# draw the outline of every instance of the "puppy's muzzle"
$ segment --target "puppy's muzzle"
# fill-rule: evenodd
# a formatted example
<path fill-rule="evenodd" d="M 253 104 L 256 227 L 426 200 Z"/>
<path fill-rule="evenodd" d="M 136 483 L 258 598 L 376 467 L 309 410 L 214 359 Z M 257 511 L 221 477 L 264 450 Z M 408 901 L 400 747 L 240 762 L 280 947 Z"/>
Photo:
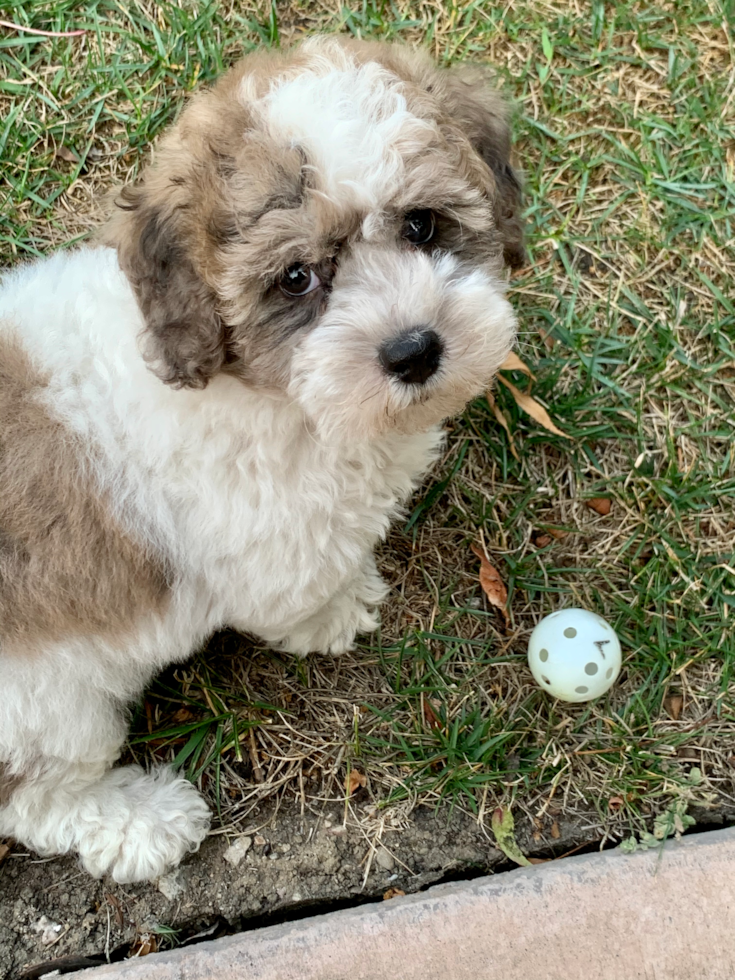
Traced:
<path fill-rule="evenodd" d="M 444 348 L 441 340 L 435 331 L 424 327 L 416 327 L 384 342 L 380 349 L 379 358 L 386 373 L 407 384 L 424 384 L 437 370 L 440 365 Z"/>

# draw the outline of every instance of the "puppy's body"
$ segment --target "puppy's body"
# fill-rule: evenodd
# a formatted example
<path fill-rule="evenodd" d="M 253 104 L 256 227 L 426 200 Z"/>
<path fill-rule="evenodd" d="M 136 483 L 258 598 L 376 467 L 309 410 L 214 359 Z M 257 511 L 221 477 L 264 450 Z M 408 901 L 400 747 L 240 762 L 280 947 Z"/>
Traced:
<path fill-rule="evenodd" d="M 463 124 L 451 119 L 452 88 L 426 59 L 402 50 L 327 41 L 306 43 L 291 57 L 248 62 L 194 102 L 159 150 L 158 160 L 104 234 L 109 245 L 58 255 L 9 275 L 0 295 L 0 483 L 0 828 L 45 854 L 78 850 L 88 870 L 124 881 L 155 877 L 200 843 L 207 829 L 208 811 L 192 786 L 163 769 L 151 776 L 134 767 L 109 770 L 125 737 L 125 709 L 161 666 L 186 657 L 213 631 L 227 624 L 297 653 L 347 650 L 358 632 L 376 627 L 375 607 L 386 591 L 374 567 L 372 549 L 431 461 L 442 438 L 437 424 L 485 385 L 513 342 L 514 322 L 498 273 L 520 248 L 514 178 L 498 146 L 508 141 L 504 118 L 485 105 L 487 154 L 478 143 L 475 96 Z"/>

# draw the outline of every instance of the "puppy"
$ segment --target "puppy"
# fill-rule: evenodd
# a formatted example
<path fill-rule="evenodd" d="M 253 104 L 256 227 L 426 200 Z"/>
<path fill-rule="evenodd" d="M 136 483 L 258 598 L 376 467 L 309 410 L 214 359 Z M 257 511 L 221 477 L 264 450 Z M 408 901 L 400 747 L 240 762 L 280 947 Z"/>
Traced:
<path fill-rule="evenodd" d="M 524 262 L 519 183 L 509 163 L 510 139 L 505 105 L 478 72 L 437 69 L 426 55 L 400 47 L 328 38 L 310 38 L 291 52 L 251 55 L 188 105 L 136 185 L 125 188 L 98 244 L 57 254 L 8 274 L 0 290 L 0 832 L 45 855 L 78 852 L 87 871 L 123 882 L 154 879 L 198 847 L 208 831 L 209 811 L 194 786 L 165 767 L 148 774 L 135 766 L 112 769 L 126 737 L 127 711 L 158 670 L 187 656 L 225 624 L 292 653 L 347 651 L 358 633 L 373 630 L 385 590 L 372 551 L 435 457 L 442 440 L 439 423 L 484 389 L 514 343 L 515 319 L 504 292 L 503 266 Z"/>

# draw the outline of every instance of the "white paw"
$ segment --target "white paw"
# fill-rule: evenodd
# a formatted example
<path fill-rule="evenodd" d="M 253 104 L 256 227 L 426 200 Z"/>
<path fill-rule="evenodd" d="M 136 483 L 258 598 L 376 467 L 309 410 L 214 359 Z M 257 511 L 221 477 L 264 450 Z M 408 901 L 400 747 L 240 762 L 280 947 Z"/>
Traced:
<path fill-rule="evenodd" d="M 96 792 L 82 802 L 76 814 L 78 839 L 77 846 L 85 869 L 96 878 L 109 873 L 119 883 L 154 880 L 178 864 L 186 854 L 197 850 L 206 836 L 210 821 L 210 814 L 207 806 L 193 785 L 166 767 L 149 774 L 135 765 L 109 771 L 95 788 Z"/>
<path fill-rule="evenodd" d="M 361 603 L 353 603 L 349 608 L 336 610 L 340 615 L 336 617 L 334 607 L 330 604 L 329 613 L 322 621 L 320 613 L 301 624 L 279 643 L 280 649 L 297 655 L 304 656 L 312 652 L 330 653 L 334 655 L 339 655 L 354 647 L 355 638 L 358 632 L 373 632 L 377 627 L 379 618 L 376 612 L 371 612 Z"/>
<path fill-rule="evenodd" d="M 288 652 L 303 656 L 311 652 L 318 652 L 339 655 L 353 648 L 356 634 L 373 632 L 379 624 L 379 616 L 375 607 L 384 599 L 388 589 L 371 562 L 370 566 L 357 577 L 345 591 L 332 598 L 321 610 L 294 628 L 279 644 L 280 648 Z"/>

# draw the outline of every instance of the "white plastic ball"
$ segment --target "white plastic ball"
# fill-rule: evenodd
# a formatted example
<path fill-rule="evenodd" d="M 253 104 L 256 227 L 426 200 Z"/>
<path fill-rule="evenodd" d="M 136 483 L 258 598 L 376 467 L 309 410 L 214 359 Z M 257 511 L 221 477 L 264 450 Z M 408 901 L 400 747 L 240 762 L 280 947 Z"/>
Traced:
<path fill-rule="evenodd" d="M 613 685 L 621 669 L 621 648 L 617 635 L 609 624 L 597 614 L 583 609 L 571 608 L 555 612 L 540 621 L 531 634 L 528 649 L 528 662 L 536 682 L 552 696 L 571 703 L 584 702 L 601 696 Z"/>

